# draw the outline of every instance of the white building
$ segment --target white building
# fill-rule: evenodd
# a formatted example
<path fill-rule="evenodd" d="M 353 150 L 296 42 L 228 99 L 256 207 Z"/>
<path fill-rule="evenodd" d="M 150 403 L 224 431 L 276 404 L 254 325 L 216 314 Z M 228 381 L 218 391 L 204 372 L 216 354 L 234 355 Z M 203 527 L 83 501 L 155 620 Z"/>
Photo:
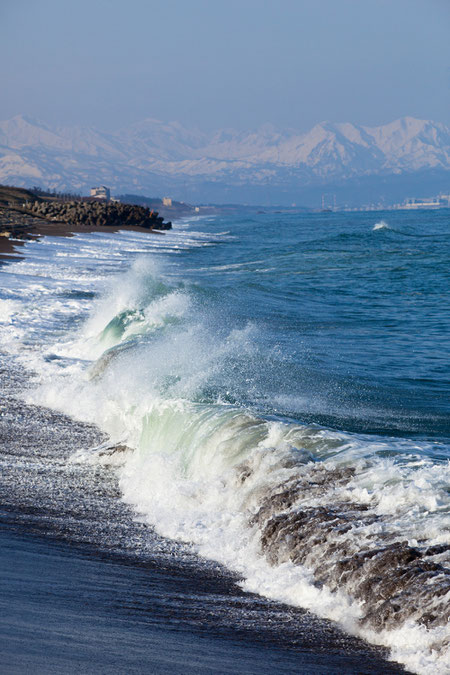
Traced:
<path fill-rule="evenodd" d="M 168 197 L 164 197 L 163 200 L 163 206 L 170 207 L 172 206 L 172 199 Z"/>
<path fill-rule="evenodd" d="M 110 201 L 110 189 L 105 186 L 98 186 L 100 187 L 95 187 L 91 188 L 90 192 L 90 196 L 95 198 L 98 199 L 102 199 L 106 201 Z"/>
<path fill-rule="evenodd" d="M 407 199 L 402 208 L 407 209 L 431 209 L 440 208 L 439 198 L 421 199 L 411 198 Z"/>

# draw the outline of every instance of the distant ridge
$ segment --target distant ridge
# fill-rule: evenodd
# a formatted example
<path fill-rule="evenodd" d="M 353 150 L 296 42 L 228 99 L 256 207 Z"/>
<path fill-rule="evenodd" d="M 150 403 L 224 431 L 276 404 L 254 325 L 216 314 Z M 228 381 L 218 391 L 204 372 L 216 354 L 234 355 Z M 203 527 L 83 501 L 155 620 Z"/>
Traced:
<path fill-rule="evenodd" d="M 248 133 L 225 128 L 210 134 L 184 127 L 177 122 L 166 123 L 149 118 L 113 133 L 104 133 L 91 128 L 75 127 L 52 127 L 24 116 L 18 116 L 0 123 L 0 183 L 29 187 L 36 184 L 55 189 L 85 191 L 94 184 L 108 184 L 114 191 L 148 194 L 172 194 L 177 198 L 192 201 L 246 201 L 256 203 L 283 203 L 297 199 L 307 203 L 317 199 L 321 191 L 333 190 L 340 197 L 355 192 L 355 198 L 395 198 L 391 191 L 407 194 L 422 188 L 422 193 L 450 189 L 450 129 L 441 123 L 407 117 L 374 128 L 347 123 L 321 122 L 306 133 L 289 130 L 278 130 L 270 124 Z"/>

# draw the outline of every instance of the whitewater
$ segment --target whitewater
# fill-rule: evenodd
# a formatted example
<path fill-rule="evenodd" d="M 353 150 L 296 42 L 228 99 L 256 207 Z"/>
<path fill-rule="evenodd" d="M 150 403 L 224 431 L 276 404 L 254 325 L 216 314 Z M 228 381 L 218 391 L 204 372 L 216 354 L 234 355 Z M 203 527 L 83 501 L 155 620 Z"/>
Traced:
<path fill-rule="evenodd" d="M 71 453 L 65 467 L 112 467 L 118 478 L 121 500 L 132 507 L 136 520 L 163 537 L 190 545 L 200 557 L 221 563 L 238 576 L 240 588 L 273 600 L 307 609 L 373 644 L 387 646 L 391 659 L 418 673 L 449 672 L 450 432 L 448 363 L 450 314 L 448 295 L 449 211 L 430 213 L 386 213 L 378 220 L 371 214 L 252 214 L 222 215 L 182 220 L 165 237 L 134 233 L 77 235 L 73 238 L 47 237 L 24 246 L 25 258 L 0 267 L 0 347 L 5 365 L 28 373 L 20 397 L 27 405 L 44 406 L 100 428 L 104 440 Z"/>

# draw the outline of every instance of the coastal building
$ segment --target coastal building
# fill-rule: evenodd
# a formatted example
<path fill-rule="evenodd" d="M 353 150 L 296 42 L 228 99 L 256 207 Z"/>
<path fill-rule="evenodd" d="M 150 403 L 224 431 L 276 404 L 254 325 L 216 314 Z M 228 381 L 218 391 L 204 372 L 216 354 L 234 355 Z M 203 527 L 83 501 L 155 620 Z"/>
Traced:
<path fill-rule="evenodd" d="M 90 196 L 95 198 L 97 199 L 101 199 L 107 201 L 111 200 L 110 199 L 110 189 L 105 186 L 101 186 L 97 187 L 94 187 L 90 189 Z"/>
<path fill-rule="evenodd" d="M 172 206 L 172 199 L 168 197 L 164 197 L 163 200 L 163 206 L 170 207 Z"/>
<path fill-rule="evenodd" d="M 427 209 L 440 208 L 441 204 L 440 203 L 439 198 L 423 199 L 417 199 L 413 198 L 411 199 L 407 199 L 405 203 L 402 208 L 407 209 Z"/>

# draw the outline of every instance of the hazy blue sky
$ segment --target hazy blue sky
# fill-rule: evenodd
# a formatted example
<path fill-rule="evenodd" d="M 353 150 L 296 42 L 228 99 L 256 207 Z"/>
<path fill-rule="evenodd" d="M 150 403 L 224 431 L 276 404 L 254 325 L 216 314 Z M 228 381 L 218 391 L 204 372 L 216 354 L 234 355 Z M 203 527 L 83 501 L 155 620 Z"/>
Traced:
<path fill-rule="evenodd" d="M 150 116 L 207 129 L 228 126 L 245 129 L 266 123 L 305 130 L 320 120 L 343 121 L 374 125 L 408 115 L 450 123 L 450 0 L 72 0 L 0 0 L 0 120 L 20 113 L 54 124 L 89 124 L 109 131 Z"/>

